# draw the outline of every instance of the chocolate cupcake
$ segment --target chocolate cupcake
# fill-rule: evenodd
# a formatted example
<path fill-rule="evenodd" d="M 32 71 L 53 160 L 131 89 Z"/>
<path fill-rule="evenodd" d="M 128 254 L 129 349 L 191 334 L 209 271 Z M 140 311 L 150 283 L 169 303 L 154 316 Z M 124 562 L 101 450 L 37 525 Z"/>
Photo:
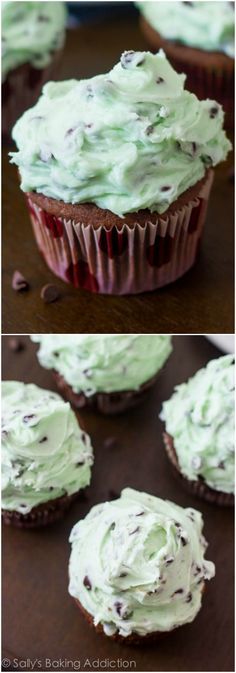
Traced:
<path fill-rule="evenodd" d="M 205 551 L 207 544 L 202 534 L 203 521 L 200 512 L 190 508 L 184 509 L 171 502 L 127 488 L 122 491 L 120 499 L 96 505 L 83 520 L 76 524 L 71 532 L 70 539 L 72 547 L 69 565 L 69 592 L 88 621 L 98 631 L 113 639 L 126 643 L 141 643 L 147 639 L 154 639 L 194 620 L 200 609 L 205 582 L 214 576 L 214 564 L 204 558 Z"/>
<path fill-rule="evenodd" d="M 196 373 L 188 382 L 177 386 L 173 395 L 170 400 L 164 403 L 160 418 L 165 421 L 166 429 L 164 436 L 164 441 L 167 453 L 176 474 L 185 488 L 196 495 L 210 502 L 222 505 L 234 505 L 234 407 L 235 403 L 234 392 L 234 357 L 230 355 L 225 355 L 209 362 L 207 366 Z"/>
<path fill-rule="evenodd" d="M 19 152 L 12 153 L 12 161 L 18 165 L 21 178 L 21 187 L 26 194 L 32 223 L 38 247 L 52 271 L 66 281 L 94 292 L 118 294 L 138 293 L 164 286 L 182 276 L 194 264 L 204 223 L 213 174 L 211 168 L 225 159 L 231 146 L 222 129 L 224 112 L 216 102 L 210 100 L 199 102 L 195 96 L 184 90 L 184 75 L 176 74 L 161 51 L 158 55 L 133 51 L 122 54 L 120 61 L 109 73 L 83 81 L 50 82 L 44 88 L 38 103 L 19 120 L 12 132 Z"/>
<path fill-rule="evenodd" d="M 8 140 L 13 126 L 21 114 L 35 103 L 40 95 L 43 84 L 54 76 L 64 43 L 66 20 L 65 2 L 21 2 L 7 1 L 2 3 L 2 126 L 2 131 L 5 139 Z"/>
<path fill-rule="evenodd" d="M 60 518 L 71 503 L 90 482 L 93 454 L 89 436 L 80 429 L 75 415 L 68 404 L 63 401 L 58 395 L 47 390 L 43 390 L 32 384 L 25 384 L 15 381 L 2 382 L 2 514 L 4 523 L 26 528 L 46 525 Z"/>
<path fill-rule="evenodd" d="M 162 48 L 177 71 L 187 73 L 187 87 L 201 99 L 208 98 L 217 100 L 223 107 L 226 114 L 226 122 L 227 126 L 233 126 L 234 112 L 234 2 L 150 2 L 136 2 L 141 14 L 141 27 L 149 43 L 156 52 Z"/>
<path fill-rule="evenodd" d="M 135 406 L 145 398 L 149 389 L 153 386 L 162 367 L 171 353 L 171 337 L 166 335 L 81 335 L 30 335 L 33 342 L 40 343 L 38 354 L 39 363 L 44 367 L 52 370 L 60 391 L 71 403 L 76 408 L 91 408 L 106 414 L 113 414 L 125 411 L 129 407 Z"/>

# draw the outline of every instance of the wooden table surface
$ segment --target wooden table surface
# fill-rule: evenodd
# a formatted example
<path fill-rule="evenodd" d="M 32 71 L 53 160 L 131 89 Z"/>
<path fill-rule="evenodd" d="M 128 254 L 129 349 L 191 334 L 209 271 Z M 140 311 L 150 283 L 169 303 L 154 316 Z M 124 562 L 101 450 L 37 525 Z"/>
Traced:
<path fill-rule="evenodd" d="M 201 248 L 196 266 L 187 275 L 172 285 L 152 293 L 122 297 L 95 295 L 83 290 L 78 290 L 57 279 L 47 268 L 37 249 L 26 209 L 24 196 L 19 187 L 16 166 L 10 166 L 6 147 L 3 153 L 3 266 L 3 333 L 14 333 L 53 332 L 60 333 L 89 332 L 166 333 L 195 333 L 232 332 L 234 324 L 233 311 L 233 184 L 229 177 L 229 169 L 233 161 L 232 157 L 217 169 Z M 85 26 L 68 32 L 63 64 L 58 74 L 59 79 L 74 77 L 88 77 L 108 70 L 116 63 L 124 49 L 146 49 L 147 45 L 140 31 L 137 18 L 123 19 Z M 39 293 L 44 284 L 56 282 L 61 292 L 61 299 L 54 304 L 44 305 Z M 27 294 L 15 293 L 11 287 L 11 277 L 15 269 L 20 270 L 30 283 L 31 289 Z"/>
<path fill-rule="evenodd" d="M 21 661 L 38 659 L 34 670 L 52 670 L 45 660 L 69 660 L 80 663 L 81 670 L 92 670 L 85 660 L 109 660 L 100 670 L 110 670 L 108 662 L 116 660 L 115 670 L 158 671 L 234 671 L 234 619 L 233 560 L 234 538 L 233 510 L 208 504 L 185 493 L 173 476 L 162 443 L 162 425 L 158 418 L 162 401 L 169 397 L 175 384 L 182 382 L 210 359 L 219 355 L 219 351 L 202 336 L 176 336 L 173 341 L 174 350 L 149 397 L 140 407 L 115 418 L 104 417 L 91 412 L 79 414 L 81 421 L 91 436 L 95 452 L 95 462 L 92 474 L 92 482 L 83 499 L 75 503 L 62 521 L 42 530 L 19 530 L 3 526 L 3 656 L 16 661 L 2 670 L 33 670 L 29 661 L 27 666 Z M 210 545 L 205 556 L 216 563 L 216 577 L 207 584 L 202 609 L 193 623 L 177 630 L 155 645 L 143 647 L 120 645 L 95 632 L 86 622 L 67 591 L 68 580 L 67 571 L 70 548 L 68 540 L 70 530 L 77 520 L 85 515 L 93 505 L 111 498 L 127 485 L 174 501 L 180 505 L 200 508 L 204 517 L 204 533 Z M 46 388 L 55 389 L 49 372 L 40 368 L 35 356 L 36 347 L 24 336 L 26 347 L 22 352 L 12 354 L 7 344 L 9 337 L 3 337 L 3 378 L 33 382 Z M 103 443 L 109 436 L 117 439 L 111 449 Z M 58 670 L 80 670 L 65 662 Z M 120 659 L 129 664 L 117 664 Z"/>

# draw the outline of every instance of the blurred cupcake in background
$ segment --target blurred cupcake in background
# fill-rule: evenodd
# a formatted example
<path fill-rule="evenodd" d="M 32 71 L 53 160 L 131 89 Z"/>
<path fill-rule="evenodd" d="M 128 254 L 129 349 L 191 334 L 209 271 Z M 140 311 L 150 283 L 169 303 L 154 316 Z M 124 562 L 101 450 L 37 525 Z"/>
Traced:
<path fill-rule="evenodd" d="M 77 408 L 90 407 L 109 414 L 122 412 L 142 401 L 151 387 L 155 382 L 158 374 L 171 353 L 171 337 L 166 335 L 98 335 L 39 335 L 31 336 L 32 341 L 40 344 L 38 355 L 39 362 L 44 367 L 53 371 L 60 392 Z"/>
<path fill-rule="evenodd" d="M 235 387 L 234 355 L 225 355 L 209 362 L 207 366 L 196 373 L 188 382 L 177 386 L 173 395 L 168 401 L 164 402 L 160 418 L 165 422 L 166 430 L 164 434 L 164 440 L 167 453 L 176 475 L 180 477 L 182 483 L 190 492 L 211 502 L 223 505 L 232 505 L 234 501 L 234 475 L 235 437 L 234 431 Z"/>
<path fill-rule="evenodd" d="M 33 229 L 39 249 L 50 269 L 64 280 L 94 292 L 117 294 L 137 293 L 152 290 L 172 282 L 189 270 L 195 261 L 204 222 L 213 176 L 211 168 L 225 159 L 231 146 L 223 130 L 223 111 L 219 104 L 211 100 L 201 101 L 184 89 L 185 75 L 177 75 L 161 51 L 156 55 L 146 52 L 127 51 L 122 54 L 119 62 L 109 73 L 81 81 L 73 80 L 46 84 L 38 103 L 19 119 L 12 132 L 18 151 L 11 154 L 12 160 L 19 168 L 22 190 L 26 192 Z"/>
<path fill-rule="evenodd" d="M 67 15 L 65 2 L 48 2 L 36 1 L 16 2 L 9 0 L 1 3 L 2 18 L 2 132 L 6 139 L 10 136 L 10 132 L 17 119 L 24 111 L 35 103 L 45 82 L 55 76 L 60 54 L 64 44 Z"/>
<path fill-rule="evenodd" d="M 64 402 L 59 395 L 31 384 L 14 381 L 7 381 L 2 383 L 2 515 L 4 524 L 27 528 L 46 525 L 60 518 L 82 489 L 90 483 L 93 453 L 89 437 L 79 426 L 77 419 L 69 404 Z"/>
<path fill-rule="evenodd" d="M 163 48 L 172 65 L 179 72 L 184 72 L 187 76 L 187 87 L 201 99 L 208 98 L 217 100 L 224 108 L 226 115 L 226 125 L 233 125 L 234 104 L 234 2 L 206 2 L 197 0 L 196 2 L 161 2 L 156 1 L 135 2 L 141 13 L 141 27 L 149 43 L 155 51 Z"/>
<path fill-rule="evenodd" d="M 99 632 L 124 644 L 134 643 L 141 644 L 146 641 L 159 639 L 160 636 L 193 621 L 200 609 L 206 581 L 214 577 L 215 571 L 214 563 L 205 559 L 206 541 L 202 534 L 203 522 L 201 513 L 191 508 L 184 509 L 176 504 L 127 487 L 122 492 L 119 499 L 99 504 L 93 507 L 84 519 L 77 523 L 73 528 L 70 535 L 71 551 L 69 566 L 69 592 L 88 622 Z"/>

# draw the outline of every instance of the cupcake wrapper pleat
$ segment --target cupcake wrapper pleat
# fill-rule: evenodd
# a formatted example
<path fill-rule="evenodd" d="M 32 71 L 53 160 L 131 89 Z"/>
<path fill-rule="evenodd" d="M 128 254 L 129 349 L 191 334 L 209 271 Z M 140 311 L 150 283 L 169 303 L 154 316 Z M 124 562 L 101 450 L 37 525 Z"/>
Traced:
<path fill-rule="evenodd" d="M 147 221 L 144 226 L 137 222 L 130 228 L 126 223 L 120 231 L 115 225 L 108 229 L 102 226 L 95 228 L 90 224 L 65 219 L 49 214 L 27 197 L 31 220 L 38 247 L 50 269 L 59 277 L 77 287 L 100 293 L 120 295 L 125 294 L 135 294 L 156 289 L 168 284 L 179 278 L 191 268 L 195 261 L 206 213 L 208 199 L 213 179 L 213 172 L 208 170 L 208 174 L 198 196 L 175 212 L 158 216 L 155 223 Z"/>

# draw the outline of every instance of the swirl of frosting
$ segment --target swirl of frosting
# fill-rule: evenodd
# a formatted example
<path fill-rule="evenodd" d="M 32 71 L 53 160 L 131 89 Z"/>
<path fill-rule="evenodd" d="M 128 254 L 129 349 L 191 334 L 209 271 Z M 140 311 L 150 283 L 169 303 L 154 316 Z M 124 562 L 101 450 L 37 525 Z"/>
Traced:
<path fill-rule="evenodd" d="M 197 480 L 201 475 L 210 488 L 228 493 L 234 493 L 234 368 L 234 355 L 225 355 L 209 362 L 206 367 L 198 371 L 188 382 L 177 386 L 172 397 L 164 403 L 160 418 L 166 423 L 166 430 L 172 436 L 181 472 L 190 480 Z"/>
<path fill-rule="evenodd" d="M 136 633 L 142 636 L 157 631 L 167 631 L 193 620 L 200 609 L 204 580 L 214 577 L 214 563 L 204 560 L 204 554 L 207 544 L 202 535 L 202 518 L 201 513 L 191 508 L 184 509 L 171 502 L 127 488 L 122 491 L 120 498 L 114 501 L 96 505 L 83 520 L 77 523 L 71 531 L 70 540 L 72 547 L 69 566 L 69 593 L 78 600 L 84 609 L 93 616 L 95 626 L 102 623 L 104 631 L 107 635 L 119 634 L 126 637 L 132 633 Z"/>
<path fill-rule="evenodd" d="M 89 396 L 98 392 L 104 392 L 108 393 L 125 390 L 138 390 L 140 386 L 154 376 L 161 368 L 171 353 L 171 337 L 166 335 L 77 335 L 31 335 L 32 341 L 40 343 L 40 348 L 38 352 L 38 358 L 41 365 L 47 368 L 56 370 L 66 381 L 76 393 L 82 392 Z"/>
<path fill-rule="evenodd" d="M 151 2 L 148 1 L 135 3 L 151 26 L 167 39 L 181 42 L 186 45 L 192 47 L 196 47 L 208 51 L 224 52 L 230 57 L 234 57 L 234 3 L 226 1 L 210 2 L 199 1 L 193 2 Z"/>
<path fill-rule="evenodd" d="M 67 494 L 70 495 L 79 491 L 90 483 L 91 471 L 91 466 L 93 462 L 93 452 L 88 435 L 80 429 L 76 417 L 69 404 L 64 402 L 59 395 L 31 384 L 25 384 L 15 381 L 2 382 L 2 508 L 26 514 L 34 507 L 40 504 Z"/>
<path fill-rule="evenodd" d="M 214 166 L 226 158 L 231 145 L 222 129 L 224 115 L 220 104 L 208 99 L 201 101 L 184 89 L 185 76 L 176 73 L 161 50 L 156 56 L 148 52 L 137 52 L 129 51 L 123 53 L 119 63 L 107 74 L 80 81 L 49 82 L 43 88 L 43 92 L 36 105 L 25 113 L 18 121 L 13 130 L 13 137 L 19 151 L 11 153 L 12 160 L 20 169 L 22 190 L 26 192 L 34 191 L 50 197 L 74 204 L 91 202 L 122 217 L 126 213 L 148 208 L 152 212 L 162 213 L 186 190 L 205 176 L 207 166 Z"/>
<path fill-rule="evenodd" d="M 32 1 L 26 2 L 2 1 L 2 75 L 4 80 L 9 71 L 25 63 L 29 62 L 36 68 L 43 68 L 49 64 L 52 58 L 53 52 L 59 49 L 63 46 L 65 33 L 66 19 L 66 11 L 64 2 L 52 2 Z"/>

